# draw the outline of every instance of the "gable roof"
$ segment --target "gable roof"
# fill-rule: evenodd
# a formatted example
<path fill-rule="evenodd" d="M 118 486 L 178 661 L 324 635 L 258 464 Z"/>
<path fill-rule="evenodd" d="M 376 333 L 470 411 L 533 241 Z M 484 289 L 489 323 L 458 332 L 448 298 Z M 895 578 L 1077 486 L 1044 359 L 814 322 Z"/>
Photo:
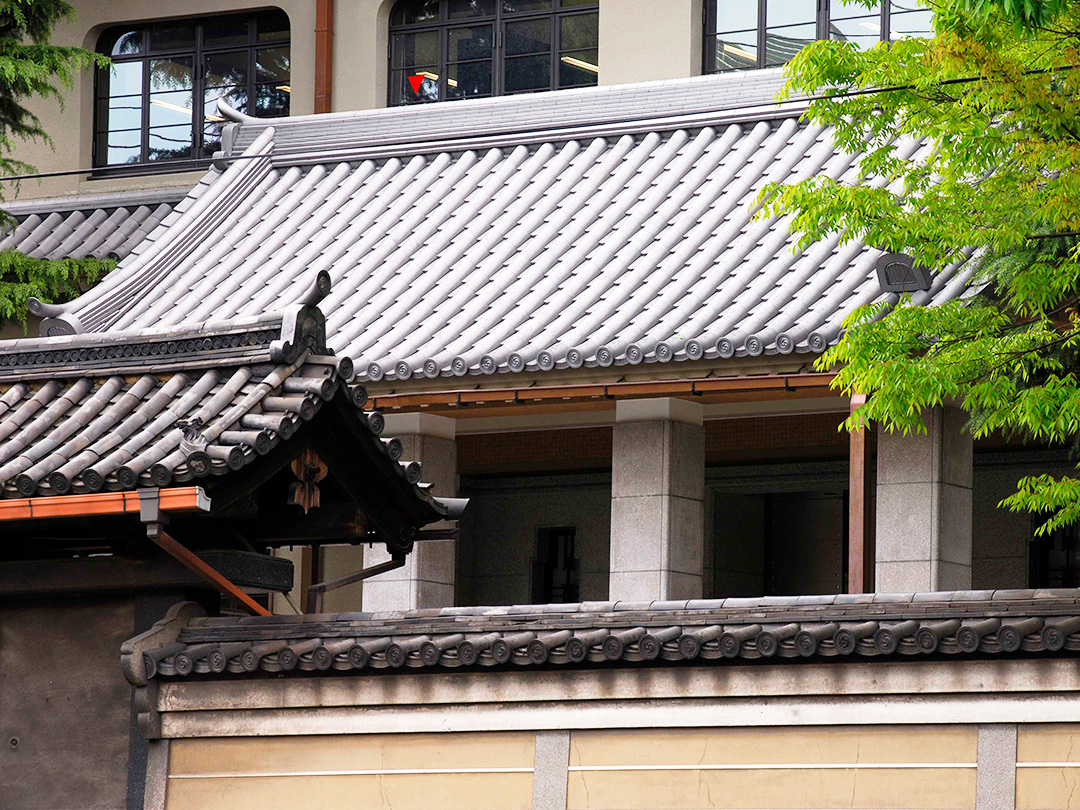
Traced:
<path fill-rule="evenodd" d="M 333 350 L 353 358 L 362 379 L 432 377 L 821 351 L 838 337 L 844 317 L 858 306 L 885 299 L 874 270 L 880 251 L 833 238 L 798 253 L 786 218 L 754 217 L 752 204 L 763 185 L 820 175 L 858 182 L 857 156 L 839 153 L 828 130 L 798 120 L 799 103 L 778 107 L 772 97 L 782 80 L 776 70 L 653 83 L 269 121 L 243 118 L 227 131 L 233 159 L 207 176 L 202 191 L 169 226 L 159 228 L 100 285 L 65 308 L 88 331 L 106 331 L 258 315 L 296 299 L 312 269 L 333 271 L 336 289 L 324 303 Z M 917 303 L 934 303 L 962 294 L 969 271 L 955 266 L 934 276 L 931 290 L 913 295 Z M 916 154 L 921 145 L 899 143 L 902 154 Z"/>
<path fill-rule="evenodd" d="M 1080 589 L 1050 589 L 736 598 L 642 603 L 610 602 L 492 607 L 455 607 L 402 612 L 325 614 L 263 617 L 197 617 L 175 605 L 156 627 L 122 645 L 125 674 L 138 687 L 156 676 L 184 677 L 203 674 L 307 671 L 562 665 L 626 666 L 637 663 L 698 661 L 719 664 L 732 659 L 836 657 L 874 658 L 933 654 L 1020 654 L 1080 650 Z"/>
<path fill-rule="evenodd" d="M 363 510 L 376 533 L 395 544 L 408 539 L 409 531 L 457 514 L 459 502 L 434 499 L 420 481 L 420 464 L 401 460 L 402 443 L 382 437 L 382 414 L 362 409 L 368 397 L 362 386 L 351 385 L 354 375 L 351 360 L 327 353 L 322 312 L 314 305 L 296 305 L 275 313 L 190 327 L 19 340 L 0 343 L 0 494 L 5 497 L 33 497 L 169 486 L 195 480 L 209 488 L 213 499 L 217 482 L 239 476 L 262 457 L 278 453 L 286 463 L 308 445 L 316 446 L 330 470 L 364 478 L 361 486 L 342 485 Z"/>

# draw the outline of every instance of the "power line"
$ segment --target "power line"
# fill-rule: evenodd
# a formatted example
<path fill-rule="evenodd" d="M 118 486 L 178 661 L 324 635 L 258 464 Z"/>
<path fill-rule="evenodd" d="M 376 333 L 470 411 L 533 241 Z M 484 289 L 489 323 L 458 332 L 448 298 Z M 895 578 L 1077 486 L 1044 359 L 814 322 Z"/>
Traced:
<path fill-rule="evenodd" d="M 209 159 L 190 159 L 164 162 L 158 165 L 169 168 L 169 173 L 191 169 L 206 169 L 209 165 L 230 164 L 236 161 L 269 158 L 268 154 L 242 155 L 223 155 Z M 915 89 L 915 85 L 899 85 L 882 88 L 869 88 L 801 97 L 787 103 L 801 105 L 823 100 L 881 94 Z M 96 168 L 67 170 L 18 175 L 10 175 L 0 176 L 0 182 L 16 182 L 24 180 L 39 179 L 90 174 L 111 167 L 94 167 Z M 939 81 L 936 86 L 943 87 L 967 84 L 983 80 L 984 76 L 973 76 Z M 753 108 L 744 103 L 736 106 L 719 107 L 698 111 L 699 115 L 747 110 Z M 1070 71 L 1077 68 L 1077 64 L 1054 68 L 1034 69 L 1023 72 L 1027 76 Z M 648 121 L 649 117 L 634 119 L 635 122 Z M 670 118 L 669 113 L 656 117 L 663 119 Z M 521 133 L 504 133 L 508 135 Z M 447 138 L 448 142 L 455 138 Z"/>

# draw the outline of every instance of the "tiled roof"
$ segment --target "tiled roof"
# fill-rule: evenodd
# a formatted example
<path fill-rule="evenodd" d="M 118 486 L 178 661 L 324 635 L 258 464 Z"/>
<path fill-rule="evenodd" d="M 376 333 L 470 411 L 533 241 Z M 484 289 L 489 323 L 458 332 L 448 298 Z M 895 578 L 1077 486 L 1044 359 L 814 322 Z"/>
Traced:
<path fill-rule="evenodd" d="M 140 671 L 128 673 L 135 683 L 154 677 L 230 672 L 235 673 L 459 667 L 463 666 L 622 665 L 656 660 L 670 662 L 856 656 L 869 658 L 937 654 L 1025 654 L 1080 650 L 1080 589 L 1057 589 L 745 598 L 642 603 L 621 602 L 434 609 L 394 613 L 352 613 L 298 616 L 191 618 L 169 630 L 165 623 L 125 645 L 126 655 L 141 655 Z"/>
<path fill-rule="evenodd" d="M 138 244 L 159 225 L 170 220 L 169 216 L 180 201 L 185 200 L 188 188 L 153 190 L 4 203 L 2 209 L 15 219 L 15 225 L 0 231 L 0 249 L 15 249 L 34 258 L 54 259 L 87 257 L 123 259 L 133 252 Z"/>
<path fill-rule="evenodd" d="M 4 497 L 27 497 L 165 486 L 239 471 L 300 431 L 304 424 L 320 418 L 322 408 L 347 408 L 348 423 L 359 423 L 360 449 L 352 448 L 354 462 L 366 471 L 376 498 L 389 503 L 417 527 L 442 519 L 450 512 L 419 483 L 419 464 L 400 460 L 402 447 L 397 440 L 379 438 L 384 422 L 379 412 L 362 410 L 367 398 L 363 386 L 349 385 L 354 375 L 351 360 L 326 353 L 323 316 L 315 306 L 297 305 L 280 312 L 200 326 L 8 341 L 0 345 L 0 491 Z"/>
<path fill-rule="evenodd" d="M 354 358 L 361 379 L 428 377 L 797 352 L 819 352 L 837 338 L 843 318 L 857 306 L 886 298 L 874 270 L 880 251 L 832 238 L 798 253 L 786 218 L 754 218 L 752 204 L 764 183 L 823 175 L 858 182 L 855 156 L 838 153 L 828 130 L 798 120 L 761 96 L 761 86 L 743 98 L 744 82 L 776 89 L 778 78 L 771 72 L 763 78 L 737 75 L 274 121 L 244 120 L 229 131 L 245 155 L 211 176 L 170 227 L 159 229 L 103 283 L 66 307 L 89 330 L 126 329 L 263 313 L 294 299 L 311 269 L 332 269 L 336 289 L 324 303 L 334 351 Z M 934 276 L 931 290 L 913 295 L 916 302 L 933 303 L 962 294 L 969 273 L 953 267 Z M 922 146 L 899 143 L 901 154 L 917 154 Z"/>

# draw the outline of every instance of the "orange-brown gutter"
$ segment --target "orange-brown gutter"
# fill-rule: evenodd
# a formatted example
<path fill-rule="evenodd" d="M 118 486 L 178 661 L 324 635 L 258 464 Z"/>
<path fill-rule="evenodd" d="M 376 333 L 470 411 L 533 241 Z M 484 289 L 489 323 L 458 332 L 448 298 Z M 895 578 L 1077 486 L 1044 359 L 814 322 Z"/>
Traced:
<path fill-rule="evenodd" d="M 314 113 L 326 113 L 331 111 L 332 76 L 333 72 L 333 0 L 316 0 L 315 49 L 315 76 Z"/>
<path fill-rule="evenodd" d="M 834 375 L 827 373 L 802 374 L 733 378 L 712 378 L 551 386 L 540 386 L 494 389 L 472 389 L 383 395 L 371 398 L 373 407 L 383 410 L 448 410 L 471 406 L 493 406 L 549 404 L 556 407 L 561 403 L 659 397 L 694 397 L 723 399 L 727 395 L 751 393 L 776 394 L 788 393 L 815 396 L 827 395 Z"/>
<path fill-rule="evenodd" d="M 0 500 L 0 521 L 128 514 L 138 515 L 140 511 L 140 497 L 137 490 L 132 491 L 92 493 L 87 494 L 5 500 Z M 210 501 L 201 487 L 193 486 L 164 489 L 160 490 L 160 510 L 168 512 L 182 512 L 209 511 Z"/>

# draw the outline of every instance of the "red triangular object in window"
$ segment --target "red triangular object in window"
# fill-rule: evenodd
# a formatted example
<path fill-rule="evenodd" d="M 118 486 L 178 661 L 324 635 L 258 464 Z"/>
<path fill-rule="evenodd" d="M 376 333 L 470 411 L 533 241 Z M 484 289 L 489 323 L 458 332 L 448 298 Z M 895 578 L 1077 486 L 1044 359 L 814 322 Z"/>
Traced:
<path fill-rule="evenodd" d="M 407 79 L 413 91 L 414 95 L 419 95 L 420 88 L 426 77 L 422 74 L 408 76 Z"/>

